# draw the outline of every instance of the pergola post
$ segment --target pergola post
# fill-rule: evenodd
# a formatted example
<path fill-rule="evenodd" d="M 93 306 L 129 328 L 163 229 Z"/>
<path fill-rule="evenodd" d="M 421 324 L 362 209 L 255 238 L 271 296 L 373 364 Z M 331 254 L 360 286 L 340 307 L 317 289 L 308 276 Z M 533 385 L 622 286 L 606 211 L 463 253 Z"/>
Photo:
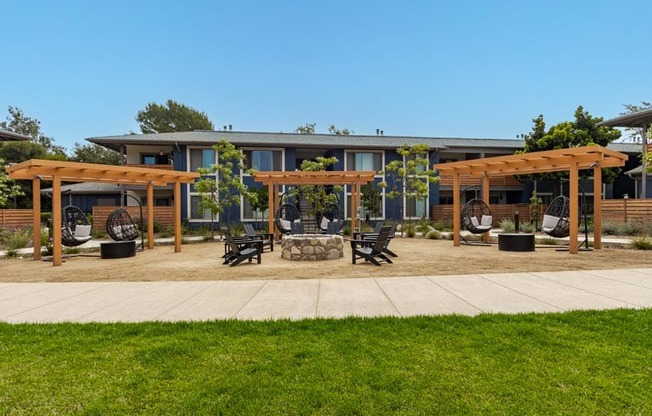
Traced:
<path fill-rule="evenodd" d="M 569 205 L 570 209 L 569 218 L 570 222 L 569 239 L 569 250 L 571 254 L 577 254 L 579 250 L 578 243 L 579 213 L 579 201 L 578 197 L 579 177 L 579 172 L 577 162 L 572 162 L 570 166 L 569 193 L 570 204 Z"/>
<path fill-rule="evenodd" d="M 33 200 L 33 260 L 41 260 L 41 213 L 40 178 L 34 177 L 32 182 Z"/>
<path fill-rule="evenodd" d="M 147 186 L 147 213 L 148 217 L 147 222 L 148 245 L 148 249 L 154 249 L 154 188 L 151 182 Z"/>
<path fill-rule="evenodd" d="M 274 192 L 275 186 L 271 183 L 267 184 L 268 190 L 268 232 L 273 233 L 275 232 L 274 228 L 274 224 L 272 215 L 270 215 L 271 212 L 275 212 L 275 205 Z"/>
<path fill-rule="evenodd" d="M 277 211 L 280 207 L 279 185 L 276 183 L 269 183 L 273 188 L 271 194 L 273 197 L 273 205 L 271 205 L 268 213 L 269 219 L 269 225 L 270 229 L 269 232 L 274 232 L 275 236 L 275 239 L 280 240 L 280 231 L 274 227 L 274 219 Z"/>
<path fill-rule="evenodd" d="M 593 189 L 594 223 L 593 231 L 594 243 L 593 245 L 594 249 L 601 249 L 602 247 L 601 237 L 602 233 L 601 226 L 602 228 L 602 214 L 601 210 L 602 200 L 602 171 L 599 165 L 593 168 Z"/>
<path fill-rule="evenodd" d="M 174 217 L 173 224 L 174 222 L 175 245 L 175 252 L 181 252 L 181 199 L 180 182 L 176 181 L 174 184 Z"/>
<path fill-rule="evenodd" d="M 643 144 L 642 149 L 642 168 L 641 177 L 642 181 L 641 194 L 641 198 L 647 198 L 647 179 L 646 164 L 647 142 L 647 131 L 648 127 L 645 123 L 642 128 L 642 140 Z"/>
<path fill-rule="evenodd" d="M 454 246 L 460 246 L 461 242 L 460 234 L 461 230 L 460 193 L 460 173 L 454 173 L 453 176 L 453 240 Z"/>
<path fill-rule="evenodd" d="M 490 183 L 489 178 L 490 177 L 485 174 L 482 178 L 482 198 L 483 202 L 489 206 L 490 194 Z M 484 233 L 483 234 L 483 242 L 488 244 L 489 240 L 489 233 L 488 231 Z"/>
<path fill-rule="evenodd" d="M 53 242 L 52 240 L 53 248 L 53 266 L 60 266 L 62 262 L 62 222 L 61 189 L 61 180 L 60 176 L 55 175 L 52 179 L 53 192 L 52 197 L 52 234 Z"/>

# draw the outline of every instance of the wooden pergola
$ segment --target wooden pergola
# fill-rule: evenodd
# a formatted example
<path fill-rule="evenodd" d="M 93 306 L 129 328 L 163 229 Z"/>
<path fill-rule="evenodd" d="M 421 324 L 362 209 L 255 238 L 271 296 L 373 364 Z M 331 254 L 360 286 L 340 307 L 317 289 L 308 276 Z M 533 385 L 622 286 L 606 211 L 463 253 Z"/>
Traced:
<path fill-rule="evenodd" d="M 269 208 L 268 225 L 271 233 L 274 228 L 274 219 L 276 211 L 279 207 L 279 187 L 283 185 L 349 185 L 351 192 L 350 212 L 352 228 L 359 227 L 358 208 L 360 206 L 361 190 L 362 185 L 373 181 L 375 176 L 376 172 L 372 171 L 276 171 L 270 172 L 267 171 L 263 172 L 255 172 L 253 176 L 256 181 L 268 186 L 268 200 Z M 278 239 L 278 231 L 276 230 L 275 234 Z"/>
<path fill-rule="evenodd" d="M 175 252 L 181 252 L 181 198 L 180 183 L 194 183 L 195 179 L 199 178 L 199 174 L 194 172 L 184 172 L 151 168 L 131 167 L 33 159 L 8 167 L 7 171 L 11 179 L 32 180 L 33 192 L 33 231 L 34 259 L 41 260 L 41 207 L 40 198 L 41 180 L 47 180 L 52 181 L 52 226 L 53 248 L 53 266 L 61 266 L 62 258 L 62 217 L 61 182 L 104 182 L 147 186 L 148 248 L 153 248 L 154 244 L 153 228 L 154 214 L 153 210 L 154 202 L 154 186 L 165 186 L 173 183 L 174 191 L 175 210 L 174 217 L 175 243 Z"/>
<path fill-rule="evenodd" d="M 580 147 L 511 155 L 438 164 L 432 166 L 443 175 L 453 175 L 453 208 L 454 246 L 460 246 L 461 218 L 460 187 L 460 175 L 464 174 L 481 178 L 482 192 L 482 200 L 489 205 L 489 178 L 493 176 L 504 176 L 550 172 L 565 171 L 570 172 L 569 188 L 570 210 L 570 235 L 569 250 L 571 254 L 577 254 L 579 250 L 578 240 L 579 220 L 579 170 L 593 169 L 594 190 L 594 249 L 601 249 L 601 226 L 602 168 L 616 167 L 623 166 L 628 159 L 627 155 L 595 145 Z"/>

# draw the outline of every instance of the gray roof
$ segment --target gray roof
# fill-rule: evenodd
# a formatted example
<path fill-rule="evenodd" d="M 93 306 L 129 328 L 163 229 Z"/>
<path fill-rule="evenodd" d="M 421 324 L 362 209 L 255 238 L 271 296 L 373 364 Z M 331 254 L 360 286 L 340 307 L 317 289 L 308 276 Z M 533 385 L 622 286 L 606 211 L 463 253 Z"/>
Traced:
<path fill-rule="evenodd" d="M 599 126 L 624 127 L 641 127 L 646 126 L 652 123 L 652 108 L 624 115 L 617 117 L 598 123 Z"/>
<path fill-rule="evenodd" d="M 642 166 L 643 165 L 639 166 L 626 172 L 623 172 L 627 175 L 634 176 L 641 176 L 642 174 Z"/>
<path fill-rule="evenodd" d="M 394 136 L 376 135 L 348 135 L 283 133 L 216 131 L 194 131 L 183 132 L 96 137 L 86 138 L 90 142 L 120 151 L 120 144 L 159 145 L 212 145 L 222 138 L 238 146 L 258 146 L 265 147 L 284 146 L 352 148 L 375 148 L 379 149 L 396 148 L 404 144 L 427 144 L 432 149 L 445 149 L 458 147 L 515 149 L 523 147 L 523 141 L 518 139 L 447 138 L 437 137 Z"/>
<path fill-rule="evenodd" d="M 31 140 L 31 137 L 13 132 L 5 130 L 0 129 L 0 142 L 5 141 L 24 141 Z"/>
<path fill-rule="evenodd" d="M 525 142 L 521 139 L 457 138 L 369 135 L 349 135 L 282 133 L 215 131 L 194 131 L 186 132 L 110 136 L 86 138 L 91 142 L 120 152 L 120 145 L 136 144 L 141 145 L 189 145 L 208 146 L 216 143 L 219 139 L 224 138 L 238 146 L 250 146 L 273 147 L 294 146 L 320 148 L 326 147 L 345 148 L 389 149 L 396 148 L 404 144 L 428 144 L 431 149 L 436 149 L 460 152 L 471 149 L 492 149 L 511 152 L 523 148 Z M 641 153 L 640 145 L 633 143 L 611 143 L 608 148 L 625 153 Z"/>
<path fill-rule="evenodd" d="M 83 182 L 85 183 L 78 183 L 61 186 L 62 192 L 70 192 L 76 194 L 119 194 L 123 189 L 120 184 L 105 183 Z M 46 194 L 52 193 L 53 188 L 46 188 L 41 190 L 41 193 Z"/>

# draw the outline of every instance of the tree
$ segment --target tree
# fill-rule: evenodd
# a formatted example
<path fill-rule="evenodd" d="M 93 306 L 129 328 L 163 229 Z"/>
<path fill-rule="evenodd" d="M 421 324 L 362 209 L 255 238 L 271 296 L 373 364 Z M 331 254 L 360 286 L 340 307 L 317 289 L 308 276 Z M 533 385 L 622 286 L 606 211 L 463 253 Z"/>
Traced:
<path fill-rule="evenodd" d="M 592 116 L 580 105 L 575 112 L 575 120 L 562 122 L 553 126 L 546 132 L 542 114 L 533 120 L 534 125 L 531 133 L 525 136 L 524 149 L 516 153 L 525 153 L 584 146 L 595 144 L 605 147 L 610 143 L 620 137 L 621 132 L 615 128 L 596 125 L 604 119 Z M 524 175 L 518 176 L 519 180 L 523 182 L 535 180 L 557 180 L 568 176 L 568 172 L 553 172 L 551 173 Z M 618 169 L 603 169 L 603 182 L 612 183 L 618 173 Z"/>
<path fill-rule="evenodd" d="M 354 134 L 354 131 L 350 130 L 346 128 L 342 129 L 337 129 L 335 125 L 331 125 L 328 130 L 330 134 L 339 135 L 349 135 Z"/>
<path fill-rule="evenodd" d="M 316 123 L 306 123 L 306 124 L 298 126 L 295 132 L 303 134 L 315 134 L 316 130 Z M 329 133 L 335 135 L 351 135 L 355 133 L 353 131 L 346 128 L 342 129 L 338 129 L 335 125 L 330 125 L 328 129 Z"/>
<path fill-rule="evenodd" d="M 45 149 L 46 153 L 52 156 L 51 158 L 65 160 L 65 148 L 61 146 L 55 145 L 53 138 L 46 136 L 41 132 L 40 121 L 26 116 L 20 109 L 10 106 L 8 108 L 9 116 L 6 117 L 6 121 L 0 122 L 0 128 L 6 130 L 25 135 L 31 137 L 34 142 L 39 144 Z"/>
<path fill-rule="evenodd" d="M 31 159 L 44 159 L 47 155 L 46 149 L 41 145 L 34 141 L 13 141 L 11 142 L 6 142 L 0 146 L 0 158 L 4 159 L 8 163 L 19 163 Z"/>
<path fill-rule="evenodd" d="M 298 201 L 298 197 L 307 202 L 309 210 L 306 215 L 317 218 L 317 214 L 322 214 L 327 205 L 334 204 L 338 204 L 338 193 L 342 191 L 342 186 L 322 185 L 301 185 L 292 189 L 291 192 Z M 303 160 L 300 167 L 300 171 L 324 171 L 331 166 L 336 164 L 339 160 L 335 157 L 316 157 L 315 160 Z"/>
<path fill-rule="evenodd" d="M 375 187 L 373 183 L 367 183 L 361 187 L 361 191 L 362 195 L 361 200 L 362 207 L 364 210 L 365 214 L 372 214 L 373 217 L 378 217 L 379 211 L 379 205 L 382 200 L 382 195 L 380 190 Z"/>
<path fill-rule="evenodd" d="M 234 167 L 246 174 L 252 174 L 254 169 L 247 169 L 245 164 L 246 158 L 243 151 L 225 139 L 221 139 L 212 148 L 218 152 L 218 163 L 212 165 L 208 168 L 200 168 L 196 170 L 204 177 L 195 183 L 195 188 L 201 195 L 200 209 L 209 210 L 211 214 L 211 230 L 213 227 L 215 214 L 226 213 L 226 224 L 230 228 L 230 207 L 240 204 L 240 196 L 243 195 L 251 201 L 257 198 L 256 194 L 249 189 L 240 179 L 240 174 L 235 172 Z M 219 181 L 215 181 L 215 176 L 206 176 L 217 174 Z"/>
<path fill-rule="evenodd" d="M 315 133 L 316 123 L 306 123 L 306 124 L 298 126 L 295 132 L 303 134 L 313 134 Z"/>
<path fill-rule="evenodd" d="M 395 200 L 396 207 L 395 212 L 398 212 L 402 222 L 403 216 L 403 199 L 407 202 L 415 202 L 423 201 L 428 195 L 429 185 L 439 181 L 436 171 L 429 169 L 429 160 L 428 156 L 429 146 L 425 144 L 421 144 L 409 145 L 405 144 L 397 149 L 397 153 L 402 156 L 402 160 L 395 160 L 386 165 L 385 170 L 380 172 L 388 176 L 391 180 L 391 188 L 386 194 L 388 198 Z M 387 188 L 388 184 L 386 181 L 380 183 L 380 187 Z M 411 225 L 411 221 L 407 222 Z"/>
<path fill-rule="evenodd" d="M 268 190 L 268 186 L 262 186 L 257 188 L 256 188 L 251 191 L 255 198 L 249 199 L 250 206 L 254 212 L 255 217 L 255 221 L 258 222 L 258 213 L 264 213 L 269 207 Z"/>
<path fill-rule="evenodd" d="M 16 184 L 13 180 L 9 179 L 8 175 L 6 172 L 6 165 L 4 161 L 0 157 L 0 207 L 4 207 L 12 198 L 23 195 L 23 192 L 20 186 Z"/>
<path fill-rule="evenodd" d="M 94 144 L 85 144 L 75 143 L 72 152 L 71 160 L 76 162 L 95 163 L 99 164 L 116 165 L 120 165 L 120 154 L 113 150 Z"/>
<path fill-rule="evenodd" d="M 138 112 L 136 118 L 142 133 L 155 133 L 180 132 L 198 130 L 214 130 L 213 124 L 205 113 L 171 100 L 167 100 L 166 104 L 159 104 L 152 102 L 147 105 L 144 110 Z"/>

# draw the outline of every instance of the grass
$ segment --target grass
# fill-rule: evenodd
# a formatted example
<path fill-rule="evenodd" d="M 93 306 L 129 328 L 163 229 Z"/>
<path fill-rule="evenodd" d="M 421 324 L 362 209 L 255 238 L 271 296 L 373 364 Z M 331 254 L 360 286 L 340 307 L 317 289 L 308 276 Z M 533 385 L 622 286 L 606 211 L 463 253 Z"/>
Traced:
<path fill-rule="evenodd" d="M 650 238 L 646 236 L 642 236 L 638 237 L 633 237 L 631 240 L 631 245 L 633 249 L 642 250 L 652 250 L 652 238 Z"/>
<path fill-rule="evenodd" d="M 35 414 L 227 414 L 250 415 L 339 414 L 652 414 L 652 337 L 652 310 L 616 310 L 558 314 L 488 315 L 469 317 L 398 318 L 256 322 L 108 324 L 0 325 L 0 413 Z"/>

